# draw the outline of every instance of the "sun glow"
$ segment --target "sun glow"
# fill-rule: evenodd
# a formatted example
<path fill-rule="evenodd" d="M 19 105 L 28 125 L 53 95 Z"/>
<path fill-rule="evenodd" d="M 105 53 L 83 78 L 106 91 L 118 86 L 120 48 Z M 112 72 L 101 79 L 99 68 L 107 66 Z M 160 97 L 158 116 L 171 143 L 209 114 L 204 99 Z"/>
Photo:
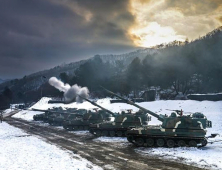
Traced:
<path fill-rule="evenodd" d="M 150 47 L 159 44 L 171 42 L 175 40 L 182 41 L 184 41 L 185 37 L 183 36 L 176 35 L 175 31 L 170 27 L 161 27 L 158 23 L 154 22 L 150 23 L 146 26 L 139 28 L 132 28 L 130 31 L 130 35 L 134 42 L 136 46 L 145 47 Z"/>
<path fill-rule="evenodd" d="M 200 3 L 196 1 L 185 1 L 163 0 L 130 0 L 130 13 L 135 17 L 135 22 L 128 30 L 128 34 L 129 36 L 136 46 L 145 47 L 149 47 L 154 46 L 159 44 L 171 42 L 175 40 L 180 41 L 184 41 L 187 39 L 192 40 L 204 35 L 214 29 L 220 26 L 222 22 L 222 3 L 218 1 L 210 0 L 204 1 Z"/>
<path fill-rule="evenodd" d="M 173 11 L 168 11 L 167 16 L 164 12 L 164 14 L 159 11 L 162 7 L 163 6 L 165 1 L 164 0 L 158 1 L 136 1 L 132 0 L 131 3 L 131 13 L 135 16 L 136 20 L 136 24 L 131 27 L 128 32 L 131 38 L 136 46 L 145 47 L 149 47 L 164 43 L 166 43 L 174 41 L 174 40 L 183 41 L 187 38 L 186 37 L 181 35 L 177 35 L 177 34 L 173 28 L 169 26 L 165 26 L 158 23 L 157 17 L 161 15 L 166 17 L 169 16 L 173 15 Z M 151 18 L 155 18 L 155 22 L 151 20 Z"/>

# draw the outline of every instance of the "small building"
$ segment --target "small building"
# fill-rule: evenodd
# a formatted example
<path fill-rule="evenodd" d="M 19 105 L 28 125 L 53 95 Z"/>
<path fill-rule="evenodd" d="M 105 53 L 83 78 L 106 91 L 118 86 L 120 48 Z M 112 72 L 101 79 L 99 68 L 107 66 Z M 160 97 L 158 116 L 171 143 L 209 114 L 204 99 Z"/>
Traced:
<path fill-rule="evenodd" d="M 146 90 L 148 91 L 144 91 L 141 95 L 140 98 L 143 98 L 145 102 L 146 101 L 155 101 L 156 97 L 156 90 Z"/>

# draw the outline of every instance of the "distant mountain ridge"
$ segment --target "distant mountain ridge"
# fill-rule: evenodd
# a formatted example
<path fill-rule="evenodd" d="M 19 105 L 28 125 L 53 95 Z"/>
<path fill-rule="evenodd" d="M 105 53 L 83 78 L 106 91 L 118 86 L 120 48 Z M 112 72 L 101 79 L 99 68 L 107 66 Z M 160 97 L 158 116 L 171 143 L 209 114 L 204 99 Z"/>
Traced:
<path fill-rule="evenodd" d="M 0 79 L 0 84 L 4 82 L 4 80 L 2 79 Z"/>
<path fill-rule="evenodd" d="M 71 76 L 74 75 L 74 71 L 79 68 L 79 66 L 87 62 L 90 62 L 96 58 L 94 57 L 100 57 L 104 63 L 109 63 L 113 65 L 114 66 L 116 66 L 118 62 L 122 62 L 123 66 L 122 68 L 123 70 L 127 68 L 127 66 L 131 63 L 134 58 L 138 57 L 142 61 L 147 56 L 164 55 L 164 53 L 169 52 L 171 49 L 174 50 L 178 48 L 182 47 L 186 45 L 195 47 L 195 43 L 204 42 L 202 41 L 207 42 L 209 38 L 210 39 L 214 39 L 218 38 L 218 34 L 222 36 L 222 27 L 220 27 L 210 32 L 204 36 L 197 39 L 191 42 L 186 42 L 174 41 L 170 43 L 165 44 L 161 44 L 151 48 L 145 48 L 141 49 L 128 53 L 117 55 L 110 54 L 104 55 L 96 55 L 93 57 L 87 60 L 82 60 L 77 62 L 73 62 L 68 64 L 62 64 L 53 68 L 46 70 L 41 71 L 25 76 L 21 79 L 10 80 L 10 81 L 1 83 L 2 80 L 0 78 L 0 91 L 6 86 L 13 90 L 18 88 L 23 92 L 39 89 L 42 84 L 46 82 L 48 78 L 53 77 L 51 76 L 59 77 L 60 73 L 64 72 Z M 46 77 L 47 79 L 44 78 Z"/>
<path fill-rule="evenodd" d="M 0 78 L 0 84 L 5 82 L 10 80 L 8 79 L 4 80 Z"/>

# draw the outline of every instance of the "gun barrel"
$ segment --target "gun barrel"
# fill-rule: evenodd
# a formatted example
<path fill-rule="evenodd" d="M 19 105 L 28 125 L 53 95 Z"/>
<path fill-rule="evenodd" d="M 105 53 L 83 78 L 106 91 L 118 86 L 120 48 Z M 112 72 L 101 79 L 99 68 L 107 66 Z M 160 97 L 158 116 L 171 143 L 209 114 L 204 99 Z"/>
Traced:
<path fill-rule="evenodd" d="M 96 106 L 102 109 L 103 110 L 104 110 L 109 113 L 113 115 L 115 114 L 109 110 L 106 109 L 99 105 L 94 102 L 93 102 L 90 100 L 83 97 L 79 95 L 79 97 L 80 97 L 85 100 L 89 102 L 95 106 Z"/>
<path fill-rule="evenodd" d="M 66 102 L 64 101 L 59 101 L 53 100 L 49 100 L 48 102 L 49 104 L 53 104 L 57 103 L 66 104 Z"/>
<path fill-rule="evenodd" d="M 163 117 L 162 119 L 160 116 L 153 112 L 138 105 L 133 102 L 118 95 L 112 92 L 101 86 L 104 90 L 110 94 L 111 94 L 123 100 L 124 101 L 125 101 L 129 104 L 134 106 L 144 111 L 144 112 L 149 114 L 157 118 L 159 119 L 157 120 L 163 121 Z"/>
<path fill-rule="evenodd" d="M 38 109 L 32 108 L 33 111 L 38 111 L 45 112 L 49 110 Z"/>

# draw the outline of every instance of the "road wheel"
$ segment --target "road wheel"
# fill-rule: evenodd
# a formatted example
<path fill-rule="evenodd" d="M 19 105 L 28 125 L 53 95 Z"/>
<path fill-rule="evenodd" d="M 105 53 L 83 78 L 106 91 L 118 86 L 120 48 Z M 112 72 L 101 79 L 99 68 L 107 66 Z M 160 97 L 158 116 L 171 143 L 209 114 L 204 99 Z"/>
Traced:
<path fill-rule="evenodd" d="M 117 131 L 117 135 L 118 137 L 122 137 L 123 136 L 123 132 L 121 131 Z"/>
<path fill-rule="evenodd" d="M 108 131 L 102 131 L 102 136 L 108 136 Z"/>
<path fill-rule="evenodd" d="M 72 127 L 70 126 L 66 126 L 66 129 L 69 131 L 73 130 L 72 129 Z"/>
<path fill-rule="evenodd" d="M 168 140 L 167 141 L 167 145 L 170 149 L 171 148 L 175 146 L 175 144 L 174 140 L 170 139 Z"/>
<path fill-rule="evenodd" d="M 132 143 L 133 139 L 133 137 L 131 136 L 127 136 L 127 140 Z"/>
<path fill-rule="evenodd" d="M 157 139 L 156 143 L 158 147 L 163 147 L 165 143 L 163 139 Z"/>
<path fill-rule="evenodd" d="M 78 130 L 83 130 L 83 126 L 78 126 Z"/>
<path fill-rule="evenodd" d="M 149 138 L 147 139 L 146 140 L 147 146 L 150 147 L 154 146 L 154 139 L 150 138 Z"/>
<path fill-rule="evenodd" d="M 186 146 L 186 142 L 183 140 L 179 140 L 178 142 L 178 146 L 181 147 L 185 147 Z"/>
<path fill-rule="evenodd" d="M 73 126 L 73 130 L 78 130 L 78 127 L 77 126 Z"/>
<path fill-rule="evenodd" d="M 99 130 L 96 131 L 96 136 L 99 136 L 97 137 L 101 136 L 101 131 Z"/>
<path fill-rule="evenodd" d="M 112 138 L 113 137 L 115 136 L 115 131 L 110 131 L 109 134 Z"/>
<path fill-rule="evenodd" d="M 142 138 L 137 138 L 135 141 L 136 145 L 140 147 L 144 145 L 144 139 Z"/>
<path fill-rule="evenodd" d="M 88 130 L 89 129 L 88 126 L 84 126 L 84 130 Z"/>
<path fill-rule="evenodd" d="M 127 131 L 125 131 L 124 134 L 124 136 L 127 136 Z"/>
<path fill-rule="evenodd" d="M 64 129 L 69 130 L 69 127 L 65 125 L 63 125 L 63 127 Z"/>
<path fill-rule="evenodd" d="M 189 146 L 192 147 L 197 147 L 197 142 L 194 140 L 190 140 L 189 142 Z"/>

